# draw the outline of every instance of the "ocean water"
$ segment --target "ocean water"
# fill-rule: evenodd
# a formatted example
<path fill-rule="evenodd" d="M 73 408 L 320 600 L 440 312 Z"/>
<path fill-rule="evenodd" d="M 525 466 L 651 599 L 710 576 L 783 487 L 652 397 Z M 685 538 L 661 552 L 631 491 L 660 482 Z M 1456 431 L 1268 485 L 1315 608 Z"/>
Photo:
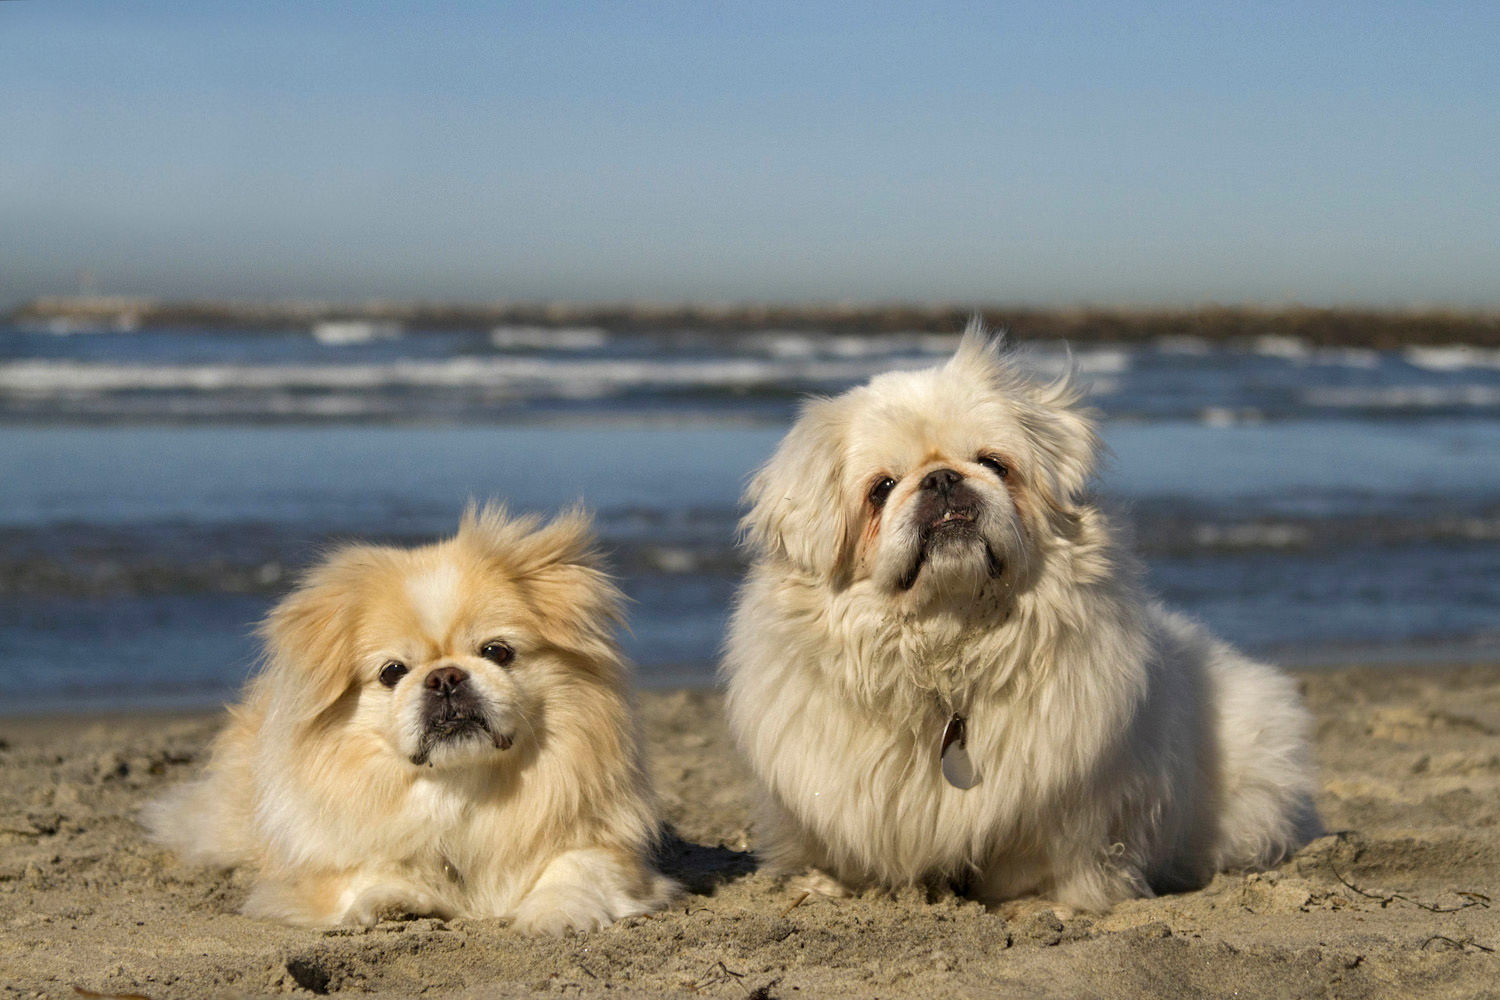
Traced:
<path fill-rule="evenodd" d="M 956 344 L 957 335 L 832 336 L 771 330 L 740 335 L 506 328 L 476 333 L 351 327 L 315 331 L 57 332 L 0 328 L 0 712 L 213 705 L 231 697 L 255 663 L 254 624 L 328 543 L 357 537 L 413 544 L 451 532 L 466 501 L 501 499 L 520 512 L 587 504 L 631 604 L 626 647 L 645 686 L 710 685 L 728 607 L 744 563 L 734 546 L 740 489 L 786 429 L 803 394 L 836 392 L 884 369 L 934 365 Z M 1072 368 L 1089 389 L 1107 448 L 1095 489 L 1131 533 L 1158 594 L 1253 653 L 1295 665 L 1382 661 L 1445 663 L 1500 654 L 1500 353 L 1468 348 L 1328 352 L 1280 338 L 1225 345 L 1169 339 L 1136 346 L 1026 346 L 1026 364 L 1046 376 Z"/>

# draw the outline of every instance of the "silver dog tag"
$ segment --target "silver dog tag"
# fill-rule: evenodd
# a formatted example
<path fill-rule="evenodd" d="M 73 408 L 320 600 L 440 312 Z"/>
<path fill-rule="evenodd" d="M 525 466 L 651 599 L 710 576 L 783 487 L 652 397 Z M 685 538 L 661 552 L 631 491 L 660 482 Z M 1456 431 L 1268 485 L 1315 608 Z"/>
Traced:
<path fill-rule="evenodd" d="M 944 779 L 952 786 L 961 790 L 967 790 L 977 785 L 980 779 L 966 750 L 966 718 L 955 712 L 945 726 L 942 736 L 940 752 L 941 768 Z"/>

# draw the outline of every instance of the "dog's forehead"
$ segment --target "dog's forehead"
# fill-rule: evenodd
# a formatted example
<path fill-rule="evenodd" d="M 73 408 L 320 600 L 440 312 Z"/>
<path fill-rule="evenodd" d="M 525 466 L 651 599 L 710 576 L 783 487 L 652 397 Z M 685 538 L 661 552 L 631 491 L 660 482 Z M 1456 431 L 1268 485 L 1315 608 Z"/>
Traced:
<path fill-rule="evenodd" d="M 527 629 L 531 619 L 525 601 L 510 582 L 462 559 L 448 558 L 446 554 L 413 561 L 397 579 L 388 603 L 366 623 L 374 631 L 366 638 L 378 644 L 396 639 L 417 640 L 444 652 L 454 643 L 466 643 L 475 639 L 474 631 Z"/>
<path fill-rule="evenodd" d="M 405 586 L 406 596 L 423 632 L 431 636 L 441 636 L 447 632 L 461 609 L 464 598 L 463 575 L 459 567 L 451 561 L 443 560 L 434 564 L 420 567 L 406 577 Z"/>
<path fill-rule="evenodd" d="M 910 468 L 935 457 L 970 458 L 979 451 L 992 448 L 1007 452 L 1019 450 L 1025 437 L 1011 406 L 988 386 L 970 379 L 955 378 L 943 370 L 892 374 L 872 382 L 863 413 L 850 424 L 848 443 L 854 466 L 886 463 Z"/>

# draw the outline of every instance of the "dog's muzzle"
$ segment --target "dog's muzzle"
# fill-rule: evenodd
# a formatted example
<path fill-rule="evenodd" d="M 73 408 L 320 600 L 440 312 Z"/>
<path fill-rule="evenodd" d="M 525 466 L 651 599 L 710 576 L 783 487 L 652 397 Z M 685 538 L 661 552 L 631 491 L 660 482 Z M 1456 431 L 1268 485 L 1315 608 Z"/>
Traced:
<path fill-rule="evenodd" d="M 911 566 L 899 581 L 900 590 L 908 590 L 914 585 L 926 562 L 929 553 L 934 547 L 978 541 L 985 545 L 989 574 L 997 578 L 1003 571 L 1003 562 L 983 537 L 978 524 L 985 503 L 984 498 L 969 485 L 965 477 L 954 469 L 942 468 L 929 473 L 921 480 L 911 516 L 919 526 L 918 550 Z"/>
<path fill-rule="evenodd" d="M 924 547 L 939 538 L 959 537 L 977 532 L 976 520 L 983 502 L 979 496 L 956 471 L 945 468 L 930 473 L 923 478 L 914 514 L 922 525 L 922 541 Z"/>
<path fill-rule="evenodd" d="M 512 744 L 511 736 L 496 731 L 488 712 L 469 680 L 469 674 L 458 667 L 449 666 L 432 669 L 424 680 L 424 691 L 421 709 L 422 734 L 417 752 L 411 756 L 412 763 L 420 765 L 426 763 L 437 746 L 444 744 L 479 738 L 489 741 L 499 750 L 508 750 Z"/>

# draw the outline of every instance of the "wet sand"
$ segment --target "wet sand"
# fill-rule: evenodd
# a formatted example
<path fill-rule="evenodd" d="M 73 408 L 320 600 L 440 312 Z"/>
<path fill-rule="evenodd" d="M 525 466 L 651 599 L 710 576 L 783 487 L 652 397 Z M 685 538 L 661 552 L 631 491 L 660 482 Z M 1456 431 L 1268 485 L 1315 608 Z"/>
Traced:
<path fill-rule="evenodd" d="M 553 939 L 526 938 L 496 920 L 412 920 L 327 932 L 283 928 L 237 915 L 247 877 L 186 866 L 145 840 L 133 817 L 144 802 L 193 772 L 220 720 L 217 715 L 136 715 L 0 719 L 0 986 L 7 997 L 147 996 L 152 998 L 340 993 L 388 997 L 634 996 L 775 997 L 1231 997 L 1500 996 L 1500 665 L 1447 670 L 1355 669 L 1300 674 L 1317 726 L 1326 836 L 1271 873 L 1221 876 L 1201 891 L 1123 904 L 1109 914 L 1056 919 L 1050 911 L 1011 921 L 972 902 L 911 892 L 843 900 L 808 899 L 755 870 L 747 775 L 727 739 L 718 695 L 701 691 L 647 693 L 641 705 L 656 780 L 671 829 L 664 865 L 690 889 L 671 911 L 592 933 Z"/>

